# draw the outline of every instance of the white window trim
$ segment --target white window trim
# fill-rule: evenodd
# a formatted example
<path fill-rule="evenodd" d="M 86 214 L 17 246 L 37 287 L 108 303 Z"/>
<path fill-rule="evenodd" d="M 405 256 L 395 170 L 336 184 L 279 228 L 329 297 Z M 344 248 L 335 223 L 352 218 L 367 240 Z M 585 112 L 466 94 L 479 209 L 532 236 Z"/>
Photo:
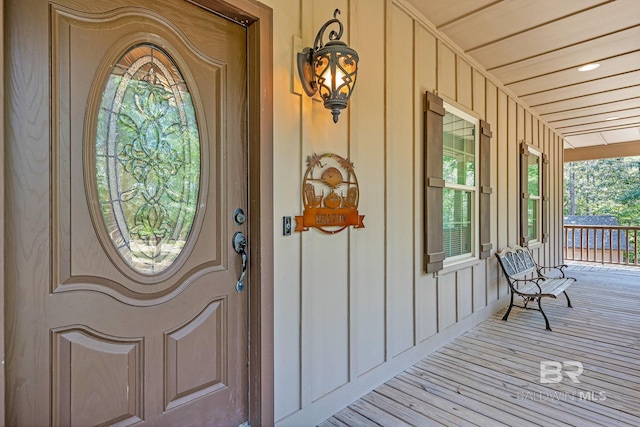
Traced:
<path fill-rule="evenodd" d="M 444 268 L 449 271 L 469 262 L 479 259 L 479 248 L 477 247 L 479 240 L 479 201 L 480 197 L 479 168 L 478 166 L 480 142 L 480 119 L 444 101 L 444 107 L 445 111 L 455 115 L 469 122 L 474 124 L 475 129 L 474 136 L 474 156 L 475 160 L 474 175 L 474 187 L 463 185 L 445 182 L 444 188 L 458 190 L 473 191 L 473 199 L 471 227 L 472 227 L 471 236 L 471 253 L 463 254 L 451 257 L 445 258 L 443 262 Z"/>

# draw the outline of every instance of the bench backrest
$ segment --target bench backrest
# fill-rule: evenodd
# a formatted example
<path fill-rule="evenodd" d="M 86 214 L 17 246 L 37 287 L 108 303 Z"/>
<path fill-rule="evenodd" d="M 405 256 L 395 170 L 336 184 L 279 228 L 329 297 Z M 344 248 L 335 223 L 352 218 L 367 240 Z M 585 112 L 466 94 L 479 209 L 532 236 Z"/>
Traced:
<path fill-rule="evenodd" d="M 506 247 L 500 252 L 495 253 L 505 274 L 505 275 L 513 278 L 518 279 L 523 277 L 530 273 L 534 273 L 538 270 L 536 264 L 529 250 L 520 246 L 515 246 L 512 248 Z"/>

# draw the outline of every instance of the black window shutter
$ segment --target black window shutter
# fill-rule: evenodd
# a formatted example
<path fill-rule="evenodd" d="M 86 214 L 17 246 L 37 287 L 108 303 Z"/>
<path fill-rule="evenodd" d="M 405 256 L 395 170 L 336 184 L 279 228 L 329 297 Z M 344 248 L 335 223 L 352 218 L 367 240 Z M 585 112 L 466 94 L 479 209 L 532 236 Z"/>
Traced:
<path fill-rule="evenodd" d="M 424 232 L 425 250 L 424 261 L 426 273 L 442 270 L 445 257 L 443 239 L 443 189 L 444 185 L 443 174 L 443 119 L 445 112 L 442 98 L 432 93 L 427 91 L 424 113 L 424 142 L 425 146 L 424 179 Z"/>
<path fill-rule="evenodd" d="M 479 178 L 480 182 L 479 211 L 479 225 L 480 251 L 479 258 L 484 259 L 490 257 L 492 248 L 491 237 L 490 207 L 492 190 L 490 173 L 491 171 L 491 158 L 490 154 L 492 133 L 488 122 L 481 120 L 480 125 L 479 170 L 480 174 Z"/>
<path fill-rule="evenodd" d="M 524 247 L 528 246 L 529 239 L 528 226 L 528 201 L 529 197 L 528 188 L 528 175 L 529 153 L 527 144 L 523 141 L 520 145 L 520 190 L 521 194 L 520 203 L 520 240 L 519 244 Z"/>

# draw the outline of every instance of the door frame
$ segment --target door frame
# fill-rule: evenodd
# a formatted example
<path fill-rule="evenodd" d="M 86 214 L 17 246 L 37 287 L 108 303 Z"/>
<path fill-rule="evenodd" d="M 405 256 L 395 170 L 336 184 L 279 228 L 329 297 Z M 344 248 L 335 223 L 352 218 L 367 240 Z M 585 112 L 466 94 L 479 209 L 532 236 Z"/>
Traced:
<path fill-rule="evenodd" d="M 274 425 L 273 278 L 273 126 L 272 79 L 272 9 L 252 0 L 185 0 L 237 22 L 247 28 L 248 61 L 248 154 L 249 162 L 248 193 L 249 203 L 248 208 L 250 249 L 249 278 L 249 421 L 251 425 Z M 0 104 L 0 204 L 0 241 L 5 241 L 5 141 L 5 101 Z M 3 242 L 0 249 L 0 360 L 5 361 L 5 246 Z M 0 87 L 0 99 L 5 99 L 4 0 L 0 0 L 0 74 L 3 83 Z M 5 394 L 7 364 L 0 370 L 0 420 L 4 421 L 6 417 Z"/>
<path fill-rule="evenodd" d="M 6 419 L 5 397 L 5 372 L 6 368 L 5 357 L 5 264 L 5 180 L 5 105 L 4 86 L 5 88 L 5 74 L 4 59 L 5 55 L 4 30 L 4 0 L 0 0 L 0 47 L 0 78 L 2 82 L 0 86 L 0 97 L 3 101 L 0 104 L 0 208 L 0 239 L 3 243 L 0 246 L 0 324 L 2 327 L 0 329 L 0 359 L 3 363 L 3 369 L 0 369 L 0 420 L 4 423 Z"/>

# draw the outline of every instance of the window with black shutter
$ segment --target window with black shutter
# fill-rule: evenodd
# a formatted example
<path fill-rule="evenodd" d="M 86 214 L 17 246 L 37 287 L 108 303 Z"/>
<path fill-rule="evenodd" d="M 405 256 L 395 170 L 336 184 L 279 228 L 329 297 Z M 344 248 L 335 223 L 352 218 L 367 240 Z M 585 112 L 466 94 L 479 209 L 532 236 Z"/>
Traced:
<path fill-rule="evenodd" d="M 425 272 L 433 272 L 441 270 L 447 261 L 452 263 L 472 258 L 486 258 L 490 255 L 492 247 L 490 240 L 490 197 L 492 190 L 490 184 L 490 144 L 491 132 L 489 124 L 445 103 L 435 94 L 427 92 L 425 107 L 425 177 L 424 181 L 425 197 Z"/>
<path fill-rule="evenodd" d="M 542 224 L 543 226 L 543 206 L 544 198 L 542 192 L 542 186 L 544 173 L 542 153 L 530 145 L 523 141 L 521 142 L 520 175 L 520 183 L 521 197 L 520 210 L 521 214 L 520 235 L 521 233 L 520 244 L 526 246 L 543 241 Z"/>

